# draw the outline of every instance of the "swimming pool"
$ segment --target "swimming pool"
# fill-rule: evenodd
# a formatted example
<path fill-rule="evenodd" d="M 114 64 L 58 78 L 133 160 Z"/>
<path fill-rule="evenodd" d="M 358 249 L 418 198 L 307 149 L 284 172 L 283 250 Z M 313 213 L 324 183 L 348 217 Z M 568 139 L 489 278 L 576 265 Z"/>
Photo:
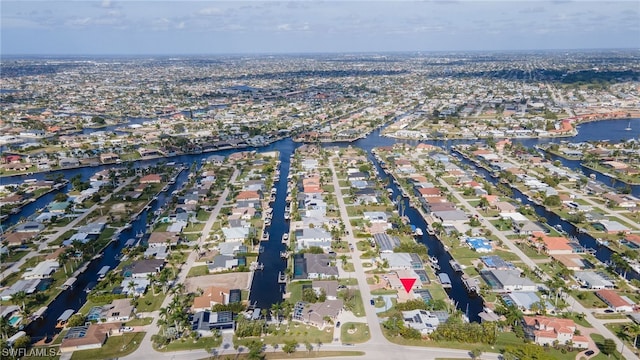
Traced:
<path fill-rule="evenodd" d="M 22 317 L 18 315 L 13 315 L 8 321 L 11 326 L 15 326 L 21 321 Z"/>

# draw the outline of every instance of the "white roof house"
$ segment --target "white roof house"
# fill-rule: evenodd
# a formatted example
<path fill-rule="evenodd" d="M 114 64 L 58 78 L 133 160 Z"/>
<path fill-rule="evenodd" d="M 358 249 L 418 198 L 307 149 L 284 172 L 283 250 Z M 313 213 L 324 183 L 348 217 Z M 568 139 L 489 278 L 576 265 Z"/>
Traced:
<path fill-rule="evenodd" d="M 54 260 L 46 260 L 39 263 L 33 268 L 28 270 L 23 274 L 22 278 L 27 280 L 32 279 L 40 279 L 49 278 L 59 267 L 58 261 Z"/>

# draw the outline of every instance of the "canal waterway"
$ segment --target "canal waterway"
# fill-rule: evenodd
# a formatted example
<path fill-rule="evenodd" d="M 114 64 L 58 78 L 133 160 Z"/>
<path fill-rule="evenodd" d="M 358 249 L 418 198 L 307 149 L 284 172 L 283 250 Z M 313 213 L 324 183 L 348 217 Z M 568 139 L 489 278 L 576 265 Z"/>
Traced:
<path fill-rule="evenodd" d="M 546 223 L 553 227 L 560 226 L 567 234 L 575 239 L 586 249 L 591 249 L 595 250 L 594 256 L 603 263 L 608 264 L 614 251 L 605 246 L 600 246 L 595 239 L 589 234 L 578 231 L 578 227 L 568 221 L 564 220 L 559 216 L 553 212 L 548 210 L 543 206 L 529 200 L 528 196 L 522 193 L 519 189 L 512 187 L 513 194 L 513 198 L 518 200 L 524 205 L 528 205 L 533 208 L 537 215 L 546 219 Z M 483 168 L 464 158 L 461 159 L 463 163 L 473 166 L 479 174 L 496 186 L 498 183 L 498 179 L 492 176 L 490 172 Z M 634 271 L 627 271 L 627 279 L 636 279 L 640 280 L 640 274 Z"/>
<path fill-rule="evenodd" d="M 286 248 L 280 241 L 282 234 L 288 231 L 289 225 L 284 219 L 287 179 L 290 163 L 290 157 L 299 145 L 287 138 L 260 148 L 231 149 L 201 154 L 180 155 L 168 158 L 141 160 L 133 163 L 134 168 L 146 167 L 162 162 L 172 161 L 189 165 L 213 154 L 226 156 L 234 152 L 256 150 L 260 152 L 279 150 L 281 165 L 280 181 L 276 184 L 277 192 L 272 223 L 269 229 L 270 240 L 262 243 L 264 251 L 259 255 L 258 261 L 264 264 L 264 270 L 255 273 L 251 289 L 250 302 L 261 308 L 269 308 L 271 304 L 282 300 L 283 289 L 277 282 L 278 273 L 285 270 L 286 262 L 280 259 L 280 252 Z M 35 340 L 53 334 L 57 317 L 67 309 L 78 310 L 87 297 L 84 288 L 87 284 L 97 279 L 97 272 L 104 264 L 114 268 L 120 262 L 115 257 L 121 250 L 126 240 L 134 236 L 137 232 L 146 230 L 148 214 L 166 203 L 168 193 L 181 186 L 187 179 L 185 170 L 173 185 L 153 203 L 151 209 L 142 213 L 139 219 L 135 221 L 131 230 L 121 233 L 117 241 L 107 247 L 104 256 L 91 262 L 87 271 L 79 275 L 75 288 L 65 291 L 49 305 L 48 312 L 44 319 L 31 324 L 28 330 Z M 579 134 L 574 138 L 540 139 L 512 139 L 528 147 L 543 143 L 564 141 L 579 142 L 602 140 L 616 141 L 637 138 L 640 131 L 640 119 L 631 119 L 632 132 L 623 130 L 629 123 L 629 119 L 621 119 L 581 124 Z M 461 310 L 467 312 L 472 321 L 477 320 L 477 314 L 482 308 L 481 299 L 468 296 L 458 275 L 449 266 L 450 256 L 436 238 L 425 233 L 420 240 L 428 246 L 430 255 L 438 258 L 442 271 L 450 275 L 453 285 L 450 295 Z M 597 249 L 596 255 L 601 261 L 608 262 L 612 251 L 604 247 L 597 247 L 594 239 L 587 234 L 576 233 L 574 226 L 532 203 L 539 215 L 544 216 L 551 225 L 560 224 L 571 234 L 575 234 L 583 246 Z M 378 164 L 371 156 L 371 149 L 380 146 L 389 146 L 399 142 L 414 144 L 420 143 L 415 141 L 393 139 L 380 136 L 381 128 L 372 132 L 366 137 L 349 144 L 364 149 L 375 164 L 380 176 L 385 177 Z M 85 181 L 98 171 L 114 167 L 122 167 L 126 164 L 111 164 L 91 167 L 58 170 L 47 173 L 37 173 L 27 177 L 41 180 L 46 177 L 61 174 L 68 179 L 78 175 Z M 6 227 L 24 217 L 29 217 L 38 209 L 44 208 L 58 191 L 54 191 L 24 208 L 22 213 L 15 217 L 11 217 L 2 225 Z M 403 198 L 405 211 L 412 224 L 426 230 L 426 225 L 419 213 L 408 205 L 407 200 Z M 447 148 L 453 145 L 467 143 L 472 143 L 478 141 L 451 140 L 453 141 L 422 141 Z M 0 178 L 0 184 L 10 184 L 21 183 L 26 177 L 22 176 L 13 176 Z M 575 162 L 562 162 L 577 171 L 585 170 Z M 640 190 L 640 186 L 632 186 L 633 193 L 637 195 Z M 397 187 L 391 183 L 395 197 L 399 194 Z M 530 203 L 523 195 L 523 204 Z M 68 186 L 60 191 L 69 191 Z"/>

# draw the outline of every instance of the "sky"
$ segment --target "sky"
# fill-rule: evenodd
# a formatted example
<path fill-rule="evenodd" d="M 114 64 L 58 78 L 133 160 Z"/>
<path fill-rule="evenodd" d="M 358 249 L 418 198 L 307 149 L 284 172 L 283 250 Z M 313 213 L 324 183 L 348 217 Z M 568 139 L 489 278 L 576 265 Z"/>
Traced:
<path fill-rule="evenodd" d="M 470 0 L 382 1 L 299 0 L 295 1 L 111 1 L 21 1 L 1 0 L 0 5 L 0 49 L 2 55 L 78 55 L 217 54 L 417 51 L 446 51 L 640 48 L 640 0 L 617 1 L 474 1 Z"/>

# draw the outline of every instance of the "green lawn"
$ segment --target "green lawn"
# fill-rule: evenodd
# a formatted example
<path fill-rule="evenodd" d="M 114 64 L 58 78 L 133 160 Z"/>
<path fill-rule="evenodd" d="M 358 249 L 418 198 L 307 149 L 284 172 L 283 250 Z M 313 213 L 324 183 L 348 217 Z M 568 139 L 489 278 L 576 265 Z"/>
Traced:
<path fill-rule="evenodd" d="M 207 265 L 198 265 L 200 266 L 195 266 L 190 269 L 187 275 L 187 277 L 195 277 L 199 276 L 208 275 L 209 273 Z"/>
<path fill-rule="evenodd" d="M 200 209 L 197 214 L 196 217 L 199 221 L 207 221 L 210 215 L 210 213 L 202 209 Z"/>
<path fill-rule="evenodd" d="M 345 308 L 352 311 L 355 316 L 364 316 L 365 312 L 363 303 L 360 292 L 359 290 L 350 290 L 353 291 L 353 296 L 351 300 L 345 303 Z M 347 290 L 340 290 L 338 296 L 344 299 L 344 295 Z"/>
<path fill-rule="evenodd" d="M 151 324 L 153 320 L 153 318 L 149 317 L 145 317 L 143 318 L 135 318 L 126 322 L 127 323 L 123 323 L 123 326 L 142 326 Z"/>
<path fill-rule="evenodd" d="M 167 352 L 187 350 L 198 349 L 215 348 L 221 345 L 222 341 L 222 337 L 202 337 L 196 340 L 186 338 L 188 339 L 181 339 L 173 341 L 164 347 L 157 351 Z"/>
<path fill-rule="evenodd" d="M 311 285 L 311 281 L 295 281 L 297 282 L 292 282 L 288 284 L 287 289 L 287 291 L 291 293 L 290 297 L 289 298 L 289 302 L 294 303 L 298 301 L 301 301 L 302 297 L 302 289 L 303 285 Z"/>
<path fill-rule="evenodd" d="M 592 358 L 595 359 L 601 360 L 608 359 L 616 359 L 618 360 L 623 359 L 622 355 L 616 350 L 614 354 L 611 354 L 614 356 L 608 356 L 601 353 L 596 357 Z M 590 336 L 596 344 L 600 350 L 602 348 L 604 342 L 604 338 L 601 334 L 594 333 L 590 335 Z"/>
<path fill-rule="evenodd" d="M 184 229 L 183 231 L 186 232 L 200 232 L 204 229 L 205 223 L 188 223 L 188 224 Z"/>
<path fill-rule="evenodd" d="M 333 327 L 325 328 L 323 331 L 313 326 L 292 322 L 289 327 L 282 325 L 278 329 L 275 327 L 269 327 L 274 330 L 269 334 L 263 337 L 265 344 L 271 344 L 275 343 L 282 344 L 286 341 L 294 340 L 301 344 L 307 341 L 315 345 L 319 341 L 323 343 L 330 343 L 333 339 Z M 246 344 L 252 340 L 261 339 L 256 337 L 249 337 L 240 339 L 234 336 L 234 344 Z"/>
<path fill-rule="evenodd" d="M 370 339 L 370 335 L 369 331 L 368 324 L 360 323 L 344 323 L 341 328 L 341 341 L 344 343 L 362 343 L 367 341 Z"/>
<path fill-rule="evenodd" d="M 575 298 L 583 305 L 588 308 L 593 308 L 591 307 L 600 308 L 605 308 L 608 306 L 604 302 L 595 295 L 595 292 L 589 291 L 581 291 L 576 294 Z"/>
<path fill-rule="evenodd" d="M 156 289 L 156 293 L 155 297 L 151 288 L 144 296 L 138 299 L 138 303 L 136 307 L 137 312 L 148 312 L 158 310 L 160 309 L 166 295 L 161 292 L 161 289 Z"/>
<path fill-rule="evenodd" d="M 85 359 L 89 360 L 108 359 L 123 357 L 131 353 L 136 350 L 146 333 L 126 333 L 120 336 L 113 336 L 109 337 L 104 345 L 98 349 L 94 349 L 78 351 L 73 352 L 71 359 L 74 360 L 81 360 Z"/>

